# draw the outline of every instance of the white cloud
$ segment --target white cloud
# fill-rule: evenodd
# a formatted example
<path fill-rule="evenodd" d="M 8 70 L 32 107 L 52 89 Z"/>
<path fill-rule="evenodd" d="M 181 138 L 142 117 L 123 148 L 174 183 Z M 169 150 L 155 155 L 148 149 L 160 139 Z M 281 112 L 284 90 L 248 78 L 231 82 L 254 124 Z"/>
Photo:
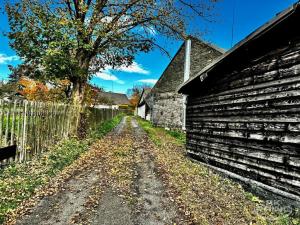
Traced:
<path fill-rule="evenodd" d="M 142 32 L 149 35 L 154 36 L 158 35 L 157 34 L 157 33 L 156 29 L 152 26 L 148 27 L 146 27 L 142 26 L 144 27 L 139 27 L 138 31 L 141 32 Z"/>
<path fill-rule="evenodd" d="M 0 64 L 7 64 L 9 62 L 15 61 L 19 60 L 19 57 L 15 55 L 13 56 L 8 56 L 4 54 L 0 53 Z"/>
<path fill-rule="evenodd" d="M 104 80 L 110 80 L 115 81 L 119 79 L 114 75 L 104 72 L 97 72 L 95 75 L 95 76 Z"/>
<path fill-rule="evenodd" d="M 157 79 L 143 79 L 136 81 L 138 82 L 152 84 L 154 85 L 157 81 Z"/>
<path fill-rule="evenodd" d="M 124 84 L 125 82 L 121 80 L 116 76 L 106 71 L 102 72 L 98 72 L 94 75 L 97 77 L 104 80 L 110 80 L 120 84 Z"/>
<path fill-rule="evenodd" d="M 149 27 L 148 29 L 149 33 L 153 36 L 156 36 L 157 34 L 157 32 L 155 28 L 153 27 Z"/>
<path fill-rule="evenodd" d="M 127 15 L 125 15 L 121 16 L 118 20 L 119 24 L 117 25 L 123 25 L 132 21 L 131 17 Z M 101 21 L 101 22 L 109 24 L 109 23 L 113 23 L 112 22 L 115 17 L 116 16 L 106 16 L 102 18 Z"/>
<path fill-rule="evenodd" d="M 143 66 L 137 63 L 138 62 L 134 62 L 129 66 L 125 66 L 125 65 L 112 69 L 112 67 L 106 67 L 103 71 L 95 73 L 95 77 L 97 77 L 104 80 L 110 80 L 120 84 L 125 84 L 125 82 L 124 81 L 119 79 L 117 76 L 112 74 L 112 71 L 116 71 L 128 73 L 146 74 L 150 74 L 150 71 L 147 70 L 142 67 Z M 147 80 L 146 78 L 145 83 L 151 83 L 154 81 L 150 79 Z"/>
<path fill-rule="evenodd" d="M 128 66 L 124 65 L 119 67 L 114 68 L 114 70 L 128 73 L 147 74 L 150 74 L 150 71 L 147 70 L 142 67 L 143 66 L 137 63 L 138 62 L 133 62 L 132 64 Z M 113 68 L 109 67 L 106 69 L 110 70 Z"/>
<path fill-rule="evenodd" d="M 114 82 L 121 84 L 125 84 L 126 83 L 122 80 L 118 80 Z"/>

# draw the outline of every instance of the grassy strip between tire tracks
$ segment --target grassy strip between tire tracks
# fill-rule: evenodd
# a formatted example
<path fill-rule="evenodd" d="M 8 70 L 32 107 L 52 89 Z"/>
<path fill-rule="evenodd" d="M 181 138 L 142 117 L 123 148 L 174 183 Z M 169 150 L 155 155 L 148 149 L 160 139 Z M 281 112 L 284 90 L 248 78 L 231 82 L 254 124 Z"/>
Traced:
<path fill-rule="evenodd" d="M 79 140 L 75 137 L 62 141 L 43 154 L 40 158 L 35 158 L 32 160 L 25 163 L 13 164 L 0 171 L 0 224 L 4 223 L 5 216 L 14 210 L 24 201 L 28 199 L 35 194 L 37 190 L 49 183 L 50 179 L 60 173 L 65 168 L 73 163 L 83 153 L 87 151 L 92 143 L 97 139 L 101 138 L 115 127 L 120 121 L 123 115 L 119 115 L 113 119 L 105 122 L 100 125 L 99 128 L 89 134 L 85 140 Z"/>
<path fill-rule="evenodd" d="M 184 146 L 184 141 L 183 134 L 179 132 L 174 132 L 155 127 L 147 121 L 138 119 L 139 124 L 147 133 L 156 146 L 153 153 L 157 166 L 163 177 L 165 182 L 173 196 L 175 201 L 180 207 L 184 207 L 190 215 L 195 224 L 211 224 L 215 225 L 224 224 L 241 224 L 284 225 L 296 225 L 300 224 L 300 217 L 292 217 L 275 212 L 264 204 L 264 202 L 257 197 L 244 191 L 242 187 L 237 183 L 223 177 L 204 166 L 193 162 L 185 157 Z"/>

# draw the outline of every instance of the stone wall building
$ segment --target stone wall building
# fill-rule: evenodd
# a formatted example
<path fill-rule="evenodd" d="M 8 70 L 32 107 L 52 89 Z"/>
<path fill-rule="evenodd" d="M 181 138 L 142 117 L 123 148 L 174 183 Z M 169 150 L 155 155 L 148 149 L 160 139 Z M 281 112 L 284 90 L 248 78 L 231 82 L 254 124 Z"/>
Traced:
<path fill-rule="evenodd" d="M 163 73 L 158 81 L 152 89 L 150 93 L 145 99 L 150 108 L 150 118 L 153 124 L 164 127 L 184 129 L 185 123 L 185 96 L 177 93 L 177 89 L 184 81 L 189 79 L 190 74 L 195 74 L 200 71 L 218 57 L 224 53 L 223 50 L 199 40 L 195 38 L 191 38 L 184 43 L 183 43 Z"/>

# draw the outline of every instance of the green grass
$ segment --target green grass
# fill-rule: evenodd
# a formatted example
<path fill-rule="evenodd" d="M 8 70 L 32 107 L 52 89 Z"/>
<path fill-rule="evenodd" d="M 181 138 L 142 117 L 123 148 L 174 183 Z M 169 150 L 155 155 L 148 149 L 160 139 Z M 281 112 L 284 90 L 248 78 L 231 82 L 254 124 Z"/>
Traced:
<path fill-rule="evenodd" d="M 166 133 L 173 137 L 181 144 L 185 144 L 186 142 L 186 134 L 184 132 L 177 130 L 169 130 L 165 131 L 168 132 Z"/>
<path fill-rule="evenodd" d="M 168 137 L 170 141 L 180 145 L 184 145 L 186 142 L 186 135 L 184 132 L 177 130 L 165 130 L 164 128 L 152 126 L 154 125 L 150 122 L 146 120 L 144 120 L 138 117 L 137 119 L 139 123 L 143 128 L 145 131 L 155 143 L 157 146 L 161 145 L 161 139 L 157 137 L 160 135 L 157 135 L 158 133 Z"/>
<path fill-rule="evenodd" d="M 88 138 L 94 139 L 98 139 L 101 138 L 109 132 L 120 123 L 121 119 L 125 116 L 122 114 L 120 114 L 113 119 L 105 122 L 99 127 L 89 133 Z"/>
<path fill-rule="evenodd" d="M 122 116 L 120 115 L 111 120 L 104 122 L 92 133 L 89 136 L 86 140 L 79 140 L 76 138 L 65 140 L 54 146 L 40 158 L 35 158 L 31 161 L 19 164 L 13 164 L 0 171 L 0 224 L 4 223 L 5 215 L 16 208 L 17 208 L 20 203 L 33 195 L 37 189 L 49 182 L 50 178 L 55 176 L 67 166 L 73 163 L 80 155 L 88 150 L 90 145 L 97 139 L 101 138 L 115 127 L 120 121 Z"/>
<path fill-rule="evenodd" d="M 151 122 L 144 120 L 139 117 L 136 118 L 138 122 L 144 130 L 149 136 L 154 143 L 158 146 L 162 145 L 161 144 L 161 142 L 159 138 L 157 138 L 156 133 L 156 132 L 161 131 L 161 132 L 165 132 L 163 128 L 155 127 L 153 126 Z"/>

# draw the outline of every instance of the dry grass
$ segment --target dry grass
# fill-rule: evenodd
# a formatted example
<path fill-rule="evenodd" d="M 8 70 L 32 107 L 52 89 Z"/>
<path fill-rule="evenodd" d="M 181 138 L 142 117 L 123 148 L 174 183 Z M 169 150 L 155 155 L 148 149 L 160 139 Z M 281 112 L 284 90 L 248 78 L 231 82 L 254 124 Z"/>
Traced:
<path fill-rule="evenodd" d="M 179 206 L 184 209 L 186 215 L 190 214 L 193 224 L 209 224 L 216 225 L 227 224 L 229 225 L 236 224 L 240 225 L 245 224 L 260 224 L 264 225 L 271 224 L 300 224 L 300 220 L 295 218 L 291 218 L 284 216 L 277 216 L 272 212 L 256 197 L 249 199 L 247 194 L 240 185 L 228 179 L 222 177 L 206 167 L 200 164 L 194 163 L 185 157 L 184 146 L 178 142 L 175 138 L 171 136 L 163 129 L 159 128 L 155 128 L 149 123 L 139 119 L 139 123 L 148 134 L 157 147 L 153 148 L 153 155 L 163 178 L 170 191 L 171 195 Z"/>

